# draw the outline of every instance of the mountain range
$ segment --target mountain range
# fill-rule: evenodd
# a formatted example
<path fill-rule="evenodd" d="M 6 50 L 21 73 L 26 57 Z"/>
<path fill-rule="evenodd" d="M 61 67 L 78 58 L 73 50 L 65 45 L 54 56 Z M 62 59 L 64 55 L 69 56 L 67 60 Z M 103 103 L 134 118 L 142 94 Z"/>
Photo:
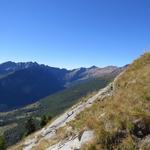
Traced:
<path fill-rule="evenodd" d="M 9 61 L 1 64 L 0 65 L 0 111 L 6 111 L 18 108 L 35 102 L 39 100 L 40 99 L 70 87 L 80 83 L 89 81 L 91 79 L 102 77 L 116 76 L 124 67 L 109 66 L 102 68 L 98 68 L 100 67 L 93 66 L 89 68 L 80 68 L 71 70 L 63 69 L 52 67 L 34 62 L 21 62 L 17 63 Z"/>

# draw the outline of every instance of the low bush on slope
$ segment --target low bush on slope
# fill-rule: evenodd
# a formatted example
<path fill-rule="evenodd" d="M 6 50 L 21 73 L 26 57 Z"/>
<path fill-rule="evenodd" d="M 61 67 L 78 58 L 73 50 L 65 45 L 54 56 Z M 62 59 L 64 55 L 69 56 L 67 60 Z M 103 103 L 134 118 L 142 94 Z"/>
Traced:
<path fill-rule="evenodd" d="M 98 101 L 90 108 L 78 115 L 76 120 L 71 122 L 70 125 L 75 129 L 81 131 L 85 126 L 95 131 L 95 140 L 90 144 L 83 146 L 83 150 L 96 150 L 105 149 L 109 150 L 116 149 L 120 150 L 125 149 L 125 150 L 146 149 L 150 149 L 149 144 L 150 146 L 150 137 L 148 136 L 150 133 L 150 53 L 146 53 L 138 59 L 133 62 L 114 82 L 113 93 L 102 101 Z"/>

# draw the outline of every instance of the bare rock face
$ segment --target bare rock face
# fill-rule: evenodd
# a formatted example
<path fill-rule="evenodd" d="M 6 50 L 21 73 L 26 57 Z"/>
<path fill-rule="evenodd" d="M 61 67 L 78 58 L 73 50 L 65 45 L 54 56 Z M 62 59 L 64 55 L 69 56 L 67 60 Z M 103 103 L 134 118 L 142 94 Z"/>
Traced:
<path fill-rule="evenodd" d="M 82 136 L 80 141 L 81 145 L 85 144 L 90 141 L 94 138 L 94 134 L 93 131 L 89 131 L 91 130 L 87 131 L 84 131 L 83 135 Z"/>
<path fill-rule="evenodd" d="M 87 130 L 88 131 L 84 131 L 81 137 L 81 138 L 80 140 L 78 136 L 72 137 L 70 137 L 70 138 L 59 143 L 47 149 L 48 150 L 77 150 L 81 148 L 81 146 L 87 143 L 93 139 L 94 138 L 94 134 L 93 131 Z"/>
<path fill-rule="evenodd" d="M 141 150 L 149 150 L 150 148 L 150 135 L 146 136 L 139 144 L 140 145 L 139 148 Z"/>

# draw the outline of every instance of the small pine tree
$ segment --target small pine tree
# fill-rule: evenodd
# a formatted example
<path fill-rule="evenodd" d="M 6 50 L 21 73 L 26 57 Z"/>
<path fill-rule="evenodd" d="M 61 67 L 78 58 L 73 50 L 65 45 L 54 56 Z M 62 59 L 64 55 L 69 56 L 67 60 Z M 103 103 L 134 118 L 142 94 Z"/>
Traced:
<path fill-rule="evenodd" d="M 43 117 L 42 115 L 40 126 L 42 127 L 46 125 L 48 121 L 47 117 L 44 115 Z"/>
<path fill-rule="evenodd" d="M 5 140 L 3 136 L 0 136 L 0 150 L 6 150 L 6 144 Z"/>
<path fill-rule="evenodd" d="M 40 127 L 41 126 L 42 127 L 46 125 L 52 118 L 53 117 L 49 116 L 43 115 L 41 119 Z"/>
<path fill-rule="evenodd" d="M 48 116 L 48 120 L 49 122 L 52 118 L 52 116 Z"/>
<path fill-rule="evenodd" d="M 36 129 L 33 118 L 29 118 L 26 123 L 25 128 L 26 126 L 26 135 L 28 135 L 34 132 L 35 132 Z"/>

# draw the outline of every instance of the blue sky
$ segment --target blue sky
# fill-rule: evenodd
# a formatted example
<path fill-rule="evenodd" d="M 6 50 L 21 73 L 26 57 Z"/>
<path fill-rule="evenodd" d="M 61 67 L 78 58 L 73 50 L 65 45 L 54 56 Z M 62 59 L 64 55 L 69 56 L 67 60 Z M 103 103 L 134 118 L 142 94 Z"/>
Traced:
<path fill-rule="evenodd" d="M 150 48 L 150 0 L 0 0 L 0 63 L 8 60 L 15 61 L 35 61 L 53 66 L 68 68 L 88 67 L 94 65 L 102 67 L 102 66 L 113 65 L 121 66 L 131 62 L 134 59 Z"/>

